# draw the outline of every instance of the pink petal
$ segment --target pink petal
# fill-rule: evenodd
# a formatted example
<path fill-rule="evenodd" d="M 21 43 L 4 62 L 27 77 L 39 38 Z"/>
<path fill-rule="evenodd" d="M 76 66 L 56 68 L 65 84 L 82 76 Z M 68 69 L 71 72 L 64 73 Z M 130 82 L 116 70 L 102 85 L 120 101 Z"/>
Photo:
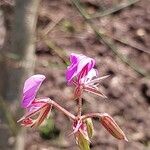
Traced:
<path fill-rule="evenodd" d="M 36 74 L 38 75 L 34 75 L 29 78 L 25 81 L 23 92 L 23 96 L 21 106 L 24 108 L 26 108 L 30 106 L 30 105 L 33 101 L 34 100 L 38 90 L 40 87 L 45 78 L 45 77 L 44 75 Z"/>
<path fill-rule="evenodd" d="M 98 71 L 97 70 L 92 68 L 89 72 L 86 77 L 88 79 L 86 80 L 91 80 L 95 77 L 97 77 L 98 73 Z"/>
<path fill-rule="evenodd" d="M 95 60 L 91 58 L 85 56 L 84 58 L 80 60 L 78 64 L 77 71 L 76 70 L 77 74 L 77 75 L 81 72 L 84 67 L 87 66 L 87 73 L 93 68 L 95 64 Z"/>
<path fill-rule="evenodd" d="M 93 68 L 95 64 L 95 60 L 89 57 L 87 57 L 84 55 L 80 54 L 76 54 L 72 53 L 70 57 L 71 64 L 67 69 L 66 74 L 66 78 L 68 82 L 68 83 L 72 81 L 72 80 L 75 76 L 79 75 L 86 65 L 87 67 L 87 71 L 85 75 Z"/>
<path fill-rule="evenodd" d="M 76 77 L 77 64 L 78 66 L 79 61 L 85 57 L 86 56 L 82 55 L 73 53 L 70 55 L 70 60 L 71 64 L 72 65 L 68 66 L 66 73 L 66 78 L 69 83 L 75 75 Z"/>
<path fill-rule="evenodd" d="M 82 84 L 84 82 L 85 78 L 86 74 L 87 76 L 88 70 L 88 65 L 86 65 L 81 71 L 78 76 L 78 83 Z M 83 80 L 82 81 L 82 79 L 83 79 Z"/>
<path fill-rule="evenodd" d="M 92 80 L 92 79 L 97 77 L 98 73 L 97 70 L 92 68 L 85 77 L 81 79 L 81 83 L 85 83 L 86 84 Z"/>

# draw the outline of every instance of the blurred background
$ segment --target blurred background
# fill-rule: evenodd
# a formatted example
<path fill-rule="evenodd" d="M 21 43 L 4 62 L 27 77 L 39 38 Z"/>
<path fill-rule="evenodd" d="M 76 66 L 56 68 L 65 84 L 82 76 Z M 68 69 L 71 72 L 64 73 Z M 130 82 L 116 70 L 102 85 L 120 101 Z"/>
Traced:
<path fill-rule="evenodd" d="M 65 78 L 65 72 L 66 68 L 69 63 L 69 57 L 70 53 L 81 53 L 95 59 L 97 68 L 100 76 L 110 74 L 109 78 L 102 82 L 100 87 L 108 98 L 105 100 L 99 97 L 88 94 L 84 94 L 84 98 L 83 113 L 90 112 L 106 112 L 113 117 L 127 135 L 129 142 L 119 141 L 113 138 L 100 124 L 98 120 L 94 120 L 95 133 L 91 145 L 91 150 L 146 150 L 150 149 L 150 68 L 150 0 L 0 0 L 0 150 L 64 150 L 76 150 L 77 147 L 73 136 L 68 136 L 72 131 L 71 122 L 60 112 L 53 109 L 50 119 L 46 120 L 38 129 L 27 129 L 21 128 L 17 121 L 23 114 L 23 110 L 20 107 L 21 93 L 25 79 L 32 75 L 37 73 L 44 74 L 46 78 L 38 93 L 38 97 L 48 96 L 73 113 L 77 113 L 76 103 L 73 99 L 73 89 L 67 86 Z"/>

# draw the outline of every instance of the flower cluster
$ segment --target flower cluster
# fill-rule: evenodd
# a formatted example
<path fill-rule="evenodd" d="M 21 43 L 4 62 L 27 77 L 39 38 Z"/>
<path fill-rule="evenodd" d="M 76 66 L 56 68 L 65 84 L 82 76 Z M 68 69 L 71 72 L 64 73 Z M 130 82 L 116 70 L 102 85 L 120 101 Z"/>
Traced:
<path fill-rule="evenodd" d="M 66 78 L 68 85 L 71 85 L 75 87 L 74 96 L 77 101 L 78 101 L 78 106 L 77 104 L 78 110 L 77 115 L 75 115 L 71 113 L 62 107 L 57 103 L 49 98 L 36 98 L 36 96 L 37 92 L 45 78 L 45 76 L 43 75 L 34 75 L 25 81 L 23 92 L 23 95 L 21 105 L 26 111 L 25 115 L 18 121 L 22 124 L 20 125 L 34 127 L 38 126 L 48 117 L 50 112 L 51 112 L 52 107 L 53 107 L 59 110 L 71 119 L 72 123 L 73 131 L 71 134 L 75 135 L 76 142 L 81 150 L 90 150 L 90 138 L 92 138 L 94 131 L 93 125 L 92 118 L 98 118 L 100 123 L 101 123 L 110 134 L 116 138 L 121 140 L 122 139 L 127 141 L 127 139 L 124 133 L 121 129 L 113 119 L 112 117 L 105 113 L 90 113 L 83 115 L 82 114 L 82 102 L 83 92 L 89 92 L 96 95 L 105 98 L 107 97 L 100 91 L 98 86 L 99 86 L 101 80 L 106 78 L 109 76 L 98 77 L 98 71 L 94 68 L 95 64 L 95 60 L 91 58 L 81 54 L 76 54 L 72 53 L 70 57 L 70 62 L 71 62 L 70 66 L 68 66 L 66 73 Z"/>
<path fill-rule="evenodd" d="M 97 95 L 105 98 L 107 97 L 100 91 L 98 87 L 99 83 L 99 81 L 108 77 L 108 74 L 107 76 L 99 77 L 98 79 L 98 72 L 95 68 L 94 70 L 95 62 L 95 60 L 93 59 L 80 54 L 76 54 L 72 53 L 70 57 L 71 64 L 67 69 L 66 76 L 66 80 L 67 78 L 68 83 L 73 83 L 75 86 L 75 96 L 80 98 L 84 90 L 85 91 L 86 91 Z"/>

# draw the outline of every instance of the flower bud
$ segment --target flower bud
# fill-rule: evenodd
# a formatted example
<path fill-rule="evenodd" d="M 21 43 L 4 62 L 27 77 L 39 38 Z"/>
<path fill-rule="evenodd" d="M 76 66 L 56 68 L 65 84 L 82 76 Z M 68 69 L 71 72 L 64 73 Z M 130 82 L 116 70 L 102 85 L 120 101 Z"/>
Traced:
<path fill-rule="evenodd" d="M 81 150 L 90 150 L 90 143 L 84 136 L 81 132 L 78 132 L 76 135 L 76 141 L 80 149 Z"/>
<path fill-rule="evenodd" d="M 105 114 L 102 115 L 100 119 L 101 124 L 105 127 L 110 134 L 116 138 L 122 140 L 123 139 L 127 141 L 128 141 L 124 133 L 121 129 L 113 119 L 113 118 L 109 116 L 109 115 L 105 113 Z"/>
<path fill-rule="evenodd" d="M 86 119 L 85 124 L 86 122 L 87 129 L 88 137 L 91 138 L 93 137 L 94 131 L 93 123 L 91 118 L 87 118 L 89 119 Z"/>
<path fill-rule="evenodd" d="M 87 127 L 85 122 L 82 122 L 82 120 L 75 120 L 73 124 L 73 133 L 75 137 L 76 141 L 76 142 L 78 145 L 80 149 L 81 150 L 90 150 L 90 141 L 88 136 Z"/>

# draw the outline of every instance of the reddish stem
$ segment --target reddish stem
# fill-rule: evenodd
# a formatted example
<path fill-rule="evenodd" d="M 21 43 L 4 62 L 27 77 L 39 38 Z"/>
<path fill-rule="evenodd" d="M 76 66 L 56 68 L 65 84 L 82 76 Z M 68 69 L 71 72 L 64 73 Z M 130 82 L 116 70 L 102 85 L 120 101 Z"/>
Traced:
<path fill-rule="evenodd" d="M 78 117 L 81 117 L 82 107 L 82 98 L 80 96 L 78 99 Z"/>
<path fill-rule="evenodd" d="M 50 99 L 48 100 L 50 101 L 48 101 L 51 105 L 55 107 L 62 112 L 71 119 L 74 120 L 75 120 L 76 117 L 71 113 L 62 107 L 57 103 L 54 101 Z"/>
<path fill-rule="evenodd" d="M 81 119 L 84 120 L 88 118 L 101 118 L 104 113 L 89 113 L 85 115 L 83 115 L 82 114 Z"/>

